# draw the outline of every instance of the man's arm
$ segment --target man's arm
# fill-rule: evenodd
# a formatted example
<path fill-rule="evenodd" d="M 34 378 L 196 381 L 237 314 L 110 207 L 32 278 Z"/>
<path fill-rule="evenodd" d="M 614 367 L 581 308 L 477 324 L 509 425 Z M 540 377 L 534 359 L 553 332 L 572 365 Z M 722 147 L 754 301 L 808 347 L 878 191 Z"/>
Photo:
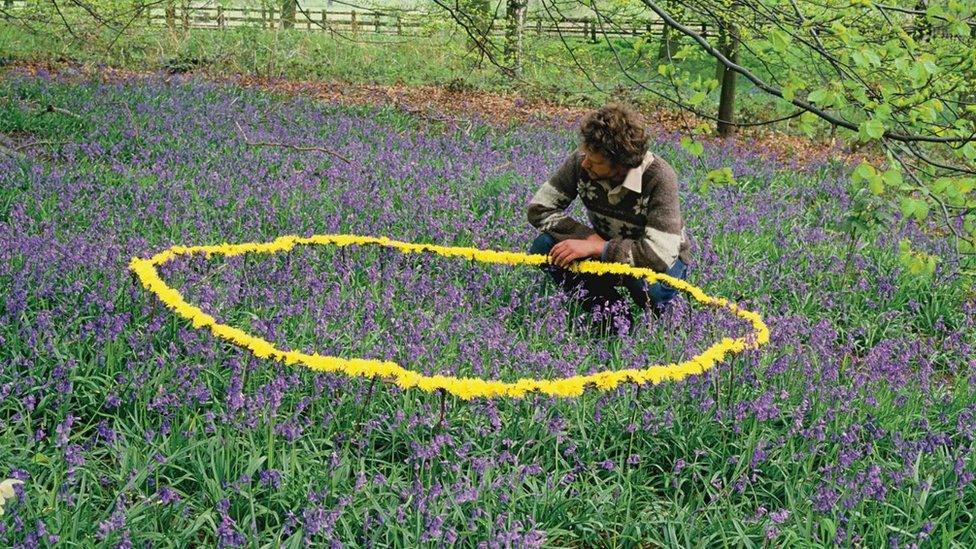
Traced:
<path fill-rule="evenodd" d="M 634 266 L 650 268 L 658 272 L 666 272 L 674 263 L 678 257 L 682 239 L 682 223 L 679 204 L 677 176 L 672 168 L 658 158 L 652 180 L 649 184 L 651 195 L 648 201 L 646 214 L 648 220 L 643 237 L 635 239 L 614 238 L 608 241 L 601 256 L 601 260 L 624 263 Z"/>
<path fill-rule="evenodd" d="M 558 241 L 570 239 L 586 239 L 596 234 L 594 230 L 567 215 L 565 211 L 577 196 L 577 184 L 579 164 L 578 152 L 574 151 L 563 163 L 553 176 L 539 188 L 531 200 L 527 210 L 528 222 L 538 229 L 551 235 Z"/>

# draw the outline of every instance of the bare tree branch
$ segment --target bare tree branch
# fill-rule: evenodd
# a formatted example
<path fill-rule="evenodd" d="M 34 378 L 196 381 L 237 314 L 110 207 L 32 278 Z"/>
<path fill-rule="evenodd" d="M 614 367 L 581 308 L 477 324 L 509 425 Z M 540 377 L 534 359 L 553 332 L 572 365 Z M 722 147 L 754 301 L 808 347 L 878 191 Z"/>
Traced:
<path fill-rule="evenodd" d="M 703 49 L 722 63 L 728 68 L 744 76 L 757 87 L 770 94 L 784 99 L 782 90 L 768 84 L 754 75 L 751 71 L 731 61 L 700 35 L 694 31 L 673 19 L 667 12 L 663 10 L 652 0 L 640 0 L 673 28 L 692 38 Z M 920 141 L 936 143 L 963 143 L 973 141 L 976 136 L 976 131 L 968 137 L 940 137 L 904 134 L 885 130 L 883 137 L 897 141 Z M 790 102 L 795 105 L 813 113 L 833 124 L 854 131 L 858 131 L 858 126 L 852 122 L 836 117 L 806 101 L 794 97 Z"/>
<path fill-rule="evenodd" d="M 454 21 L 463 28 L 465 32 L 472 41 L 489 60 L 492 64 L 510 78 L 519 80 L 514 71 L 503 63 L 498 61 L 496 58 L 485 44 L 491 44 L 491 41 L 487 39 L 488 30 L 479 33 L 478 31 L 472 30 L 472 26 L 476 26 L 469 16 L 462 11 L 453 9 L 442 0 L 432 0 L 439 6 L 449 13 Z M 468 22 L 463 21 L 461 16 L 467 20 Z"/>

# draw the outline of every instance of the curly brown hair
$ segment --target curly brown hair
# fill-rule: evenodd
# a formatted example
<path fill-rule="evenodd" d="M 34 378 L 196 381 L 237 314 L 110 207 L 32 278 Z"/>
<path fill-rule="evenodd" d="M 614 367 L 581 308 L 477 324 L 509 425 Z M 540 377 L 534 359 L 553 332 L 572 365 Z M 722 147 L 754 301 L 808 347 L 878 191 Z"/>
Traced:
<path fill-rule="evenodd" d="M 585 148 L 598 153 L 614 164 L 631 169 L 640 165 L 648 149 L 643 117 L 627 105 L 620 103 L 610 103 L 588 114 L 583 120 L 580 127 L 582 143 Z"/>

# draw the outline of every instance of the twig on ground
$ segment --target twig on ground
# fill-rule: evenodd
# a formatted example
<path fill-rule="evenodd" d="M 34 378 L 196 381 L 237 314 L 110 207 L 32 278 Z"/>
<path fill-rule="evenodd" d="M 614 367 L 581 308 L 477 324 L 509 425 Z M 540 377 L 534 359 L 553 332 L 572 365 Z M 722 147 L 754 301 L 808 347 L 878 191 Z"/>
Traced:
<path fill-rule="evenodd" d="M 25 160 L 26 155 L 19 150 L 23 147 L 17 145 L 11 140 L 3 134 L 0 134 L 0 152 L 6 153 L 21 160 Z"/>
<path fill-rule="evenodd" d="M 353 164 L 348 158 L 335 151 L 325 147 L 317 146 L 306 146 L 275 142 L 270 142 L 250 141 L 239 122 L 235 123 L 244 140 L 248 145 L 257 146 L 266 146 L 288 148 L 300 151 L 318 151 L 327 153 L 343 161 L 348 164 Z"/>
<path fill-rule="evenodd" d="M 42 114 L 51 113 L 56 113 L 61 114 L 72 117 L 81 120 L 82 116 L 71 111 L 66 109 L 54 106 L 54 105 L 49 104 L 44 107 Z"/>
<path fill-rule="evenodd" d="M 36 146 L 45 145 L 63 145 L 67 142 L 61 141 L 40 140 L 42 141 L 35 141 L 19 145 L 13 148 L 14 151 L 21 151 L 28 148 Z"/>
<path fill-rule="evenodd" d="M 27 156 L 17 150 L 6 146 L 0 143 L 0 152 L 6 153 L 18 159 L 24 160 Z"/>

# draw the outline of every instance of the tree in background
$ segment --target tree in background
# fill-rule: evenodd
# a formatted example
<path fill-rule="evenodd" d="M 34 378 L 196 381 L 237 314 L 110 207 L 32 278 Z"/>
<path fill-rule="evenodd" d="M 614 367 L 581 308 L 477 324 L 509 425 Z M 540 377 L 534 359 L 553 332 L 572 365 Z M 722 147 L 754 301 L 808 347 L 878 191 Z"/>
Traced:
<path fill-rule="evenodd" d="M 282 0 L 281 9 L 281 14 L 282 28 L 289 29 L 294 28 L 296 19 L 297 0 Z"/>
<path fill-rule="evenodd" d="M 812 136 L 826 128 L 855 147 L 869 147 L 878 154 L 855 169 L 853 179 L 870 195 L 901 210 L 904 218 L 922 223 L 933 221 L 954 244 L 955 255 L 946 259 L 948 272 L 976 275 L 976 39 L 976 3 L 951 0 L 941 3 L 895 0 L 885 3 L 866 0 L 642 0 L 638 2 L 596 2 L 579 0 L 578 5 L 591 10 L 601 32 L 632 22 L 635 16 L 630 7 L 640 4 L 643 19 L 658 18 L 666 25 L 657 70 L 662 79 L 648 80 L 640 78 L 649 71 L 624 64 L 617 42 L 604 34 L 603 40 L 635 90 L 644 90 L 713 123 L 719 135 L 728 135 L 737 127 L 787 123 Z M 736 121 L 735 110 L 736 82 L 776 100 L 776 107 L 763 119 Z M 900 252 L 904 262 L 913 272 L 932 274 L 937 259 L 907 247 Z M 700 157 L 704 148 L 693 138 L 706 128 L 693 128 L 682 142 L 691 153 Z M 537 15 L 552 17 L 567 5 L 559 0 L 542 0 L 543 9 Z M 714 78 L 701 70 L 703 62 L 710 59 L 719 66 Z M 673 52 L 673 36 L 689 40 Z M 466 17 L 462 9 L 448 12 L 457 20 Z M 487 35 L 480 48 L 491 51 L 491 37 Z M 851 218 L 865 219 L 854 210 Z M 714 171 L 708 177 L 722 180 Z"/>
<path fill-rule="evenodd" d="M 657 56 L 659 60 L 663 60 L 670 59 L 676 50 L 680 36 L 671 26 L 665 24 L 662 28 L 660 40 L 660 45 Z M 676 20 L 680 21 L 684 19 L 683 9 L 680 4 L 676 3 L 675 0 L 665 0 L 665 3 L 670 13 L 673 13 Z"/>
<path fill-rule="evenodd" d="M 506 18 L 507 22 L 506 31 L 505 57 L 507 65 L 511 67 L 516 77 L 521 77 L 523 64 L 523 39 L 525 22 L 527 7 L 527 0 L 507 0 Z"/>

